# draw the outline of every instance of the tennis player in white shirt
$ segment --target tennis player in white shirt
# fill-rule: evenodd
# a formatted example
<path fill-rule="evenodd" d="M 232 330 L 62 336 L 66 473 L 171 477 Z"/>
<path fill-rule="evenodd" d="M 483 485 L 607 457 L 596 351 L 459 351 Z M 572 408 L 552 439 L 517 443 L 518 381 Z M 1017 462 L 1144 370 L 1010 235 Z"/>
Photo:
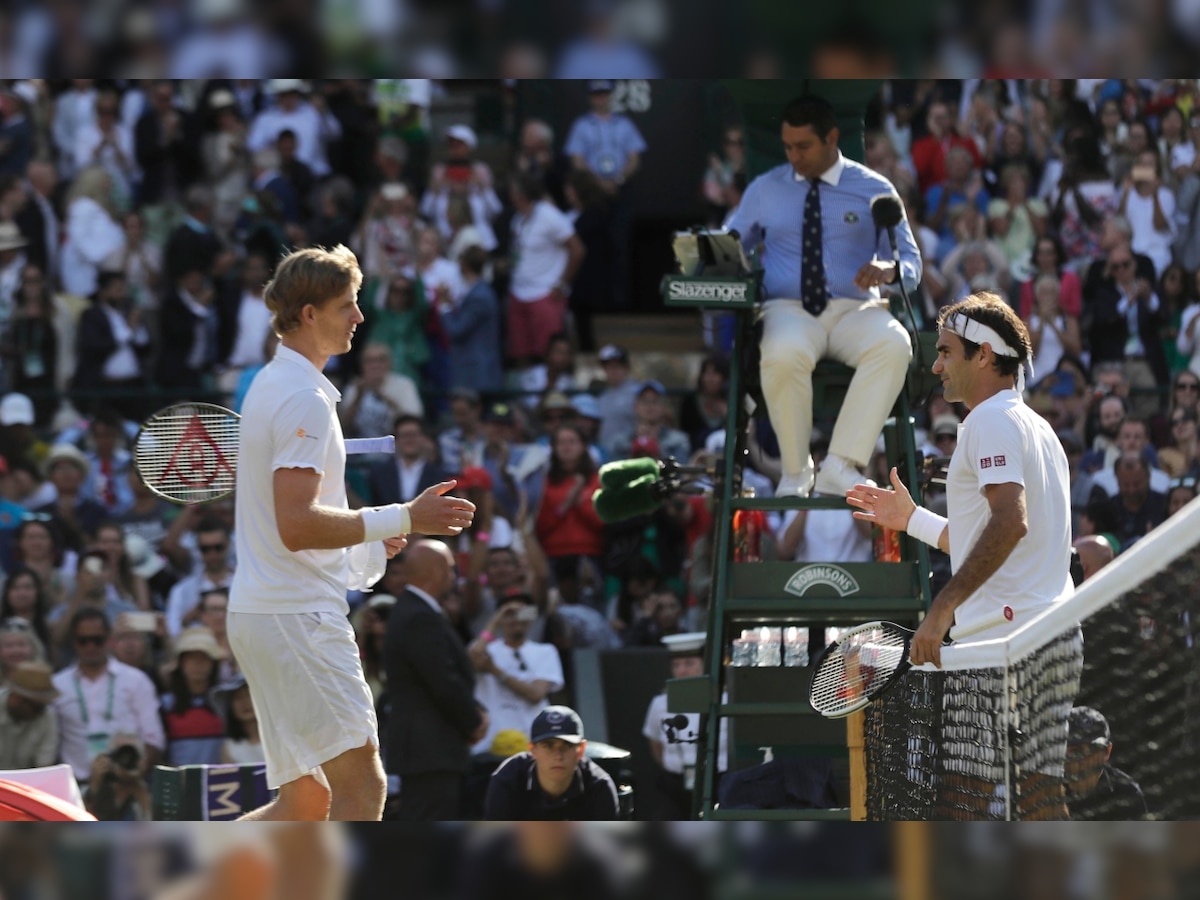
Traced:
<path fill-rule="evenodd" d="M 892 490 L 859 483 L 846 494 L 855 516 L 903 531 L 950 554 L 953 576 L 935 598 L 913 639 L 910 654 L 913 663 L 941 665 L 940 648 L 952 625 L 965 632 L 996 623 L 972 635 L 972 641 L 1006 637 L 1052 605 L 1072 596 L 1074 587 L 1070 572 L 1070 480 L 1067 458 L 1051 425 L 1023 402 L 1024 372 L 1032 356 L 1028 329 L 1004 300 L 991 292 L 978 292 L 943 310 L 939 317 L 938 355 L 931 370 L 941 378 L 946 400 L 965 403 L 971 412 L 961 427 L 947 477 L 947 519 L 916 505 L 893 467 L 891 474 Z M 1021 817 L 1065 818 L 1067 813 L 1061 782 L 1066 753 L 1067 721 L 1082 671 L 1082 636 L 1078 624 L 1047 643 L 1029 661 L 1035 682 L 1022 695 L 1038 699 L 1038 709 L 1019 709 L 1020 720 L 1029 731 L 1024 748 L 1027 775 L 1020 795 Z M 981 757 L 1003 746 L 1003 737 L 983 723 L 973 737 Z M 955 703 L 954 680 L 947 679 L 944 701 L 949 711 Z M 981 780 L 999 783 L 1005 773 L 999 768 Z M 1045 728 L 1031 728 L 1028 723 L 1046 721 Z M 982 767 L 965 774 L 979 779 Z"/>
<path fill-rule="evenodd" d="M 281 262 L 264 295 L 281 342 L 274 358 L 256 377 L 245 398 L 240 426 L 236 518 L 237 568 L 231 590 L 227 628 L 231 647 L 247 680 L 258 713 L 267 764 L 267 783 L 280 791 L 272 803 L 247 815 L 251 819 L 314 820 L 379 820 L 386 797 L 386 779 L 379 759 L 376 715 L 348 617 L 347 590 L 369 588 L 382 575 L 387 559 L 405 547 L 407 533 L 456 535 L 473 522 L 474 505 L 448 494 L 455 481 L 436 484 L 407 504 L 349 510 L 345 486 L 345 447 L 336 408 L 341 393 L 321 374 L 329 357 L 347 352 L 363 316 L 356 299 L 363 277 L 353 252 L 340 245 L 332 250 L 309 248 L 292 253 Z"/>

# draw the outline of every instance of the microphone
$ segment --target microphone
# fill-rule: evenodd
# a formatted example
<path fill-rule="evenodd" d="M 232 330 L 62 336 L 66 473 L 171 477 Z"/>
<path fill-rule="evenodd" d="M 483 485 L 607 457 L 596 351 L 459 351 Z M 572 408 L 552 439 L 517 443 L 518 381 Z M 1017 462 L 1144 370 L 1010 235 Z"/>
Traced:
<path fill-rule="evenodd" d="M 685 466 L 680 464 L 672 457 L 665 460 L 656 460 L 648 456 L 606 463 L 598 469 L 601 489 L 611 489 L 626 486 L 635 480 L 647 476 L 651 476 L 678 483 L 683 475 L 710 475 L 714 474 L 710 468 L 701 466 Z"/>
<path fill-rule="evenodd" d="M 657 509 L 668 492 L 668 487 L 655 476 L 644 476 L 626 485 L 597 491 L 593 497 L 593 503 L 596 514 L 605 523 L 617 522 L 651 513 Z"/>
<path fill-rule="evenodd" d="M 626 486 L 635 480 L 648 475 L 657 478 L 659 474 L 659 465 L 657 461 L 648 457 L 640 457 L 607 463 L 599 468 L 599 480 L 601 488 L 607 490 Z"/>
<path fill-rule="evenodd" d="M 891 194 L 881 194 L 874 197 L 870 202 L 872 218 L 876 228 L 885 229 L 888 236 L 893 258 L 898 270 L 900 262 L 899 253 L 894 229 L 901 221 L 903 217 L 903 211 L 899 200 Z"/>
<path fill-rule="evenodd" d="M 677 714 L 663 720 L 664 726 L 677 730 L 681 730 L 688 727 L 689 723 L 688 715 L 683 714 Z"/>
<path fill-rule="evenodd" d="M 880 228 L 894 228 L 899 224 L 903 217 L 902 207 L 900 201 L 894 195 L 885 193 L 878 195 L 871 200 L 871 211 L 874 224 Z"/>

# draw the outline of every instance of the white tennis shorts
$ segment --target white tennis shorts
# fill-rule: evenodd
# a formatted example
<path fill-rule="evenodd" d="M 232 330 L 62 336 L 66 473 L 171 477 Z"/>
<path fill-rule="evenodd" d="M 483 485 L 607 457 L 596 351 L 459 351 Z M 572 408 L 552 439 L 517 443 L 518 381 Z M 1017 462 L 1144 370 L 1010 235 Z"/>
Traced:
<path fill-rule="evenodd" d="M 268 614 L 229 612 L 227 626 L 230 645 L 249 686 L 258 719 L 265 756 L 267 783 L 273 789 L 299 778 L 349 750 L 364 746 L 369 741 L 378 747 L 378 727 L 371 691 L 365 680 L 355 636 L 347 616 L 331 612 Z"/>

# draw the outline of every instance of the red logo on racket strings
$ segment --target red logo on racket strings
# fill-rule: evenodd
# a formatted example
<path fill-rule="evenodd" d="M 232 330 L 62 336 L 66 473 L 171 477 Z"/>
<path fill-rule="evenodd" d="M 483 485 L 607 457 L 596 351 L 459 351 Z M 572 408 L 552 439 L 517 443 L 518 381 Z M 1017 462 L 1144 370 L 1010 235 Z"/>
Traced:
<path fill-rule="evenodd" d="M 1006 621 L 1013 621 L 1014 617 L 1014 613 L 1013 609 L 1009 606 L 1005 606 L 1002 611 L 1003 616 Z"/>
<path fill-rule="evenodd" d="M 164 481 L 172 474 L 184 484 L 191 487 L 213 485 L 223 473 L 235 478 L 234 470 L 198 415 L 193 415 L 161 476 Z"/>

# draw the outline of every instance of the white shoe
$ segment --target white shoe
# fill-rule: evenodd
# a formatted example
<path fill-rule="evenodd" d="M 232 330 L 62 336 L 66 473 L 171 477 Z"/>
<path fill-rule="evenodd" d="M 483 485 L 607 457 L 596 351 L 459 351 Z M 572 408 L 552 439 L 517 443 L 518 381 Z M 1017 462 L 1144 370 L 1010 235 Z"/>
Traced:
<path fill-rule="evenodd" d="M 866 484 L 875 487 L 875 482 L 865 477 L 851 461 L 839 456 L 829 455 L 824 459 L 815 480 L 815 491 L 819 494 L 837 496 L 845 496 L 851 488 L 858 484 Z"/>
<path fill-rule="evenodd" d="M 797 474 L 783 474 L 779 483 L 775 490 L 775 497 L 787 496 L 808 497 L 812 491 L 814 483 L 815 468 L 810 455 L 806 466 Z"/>

